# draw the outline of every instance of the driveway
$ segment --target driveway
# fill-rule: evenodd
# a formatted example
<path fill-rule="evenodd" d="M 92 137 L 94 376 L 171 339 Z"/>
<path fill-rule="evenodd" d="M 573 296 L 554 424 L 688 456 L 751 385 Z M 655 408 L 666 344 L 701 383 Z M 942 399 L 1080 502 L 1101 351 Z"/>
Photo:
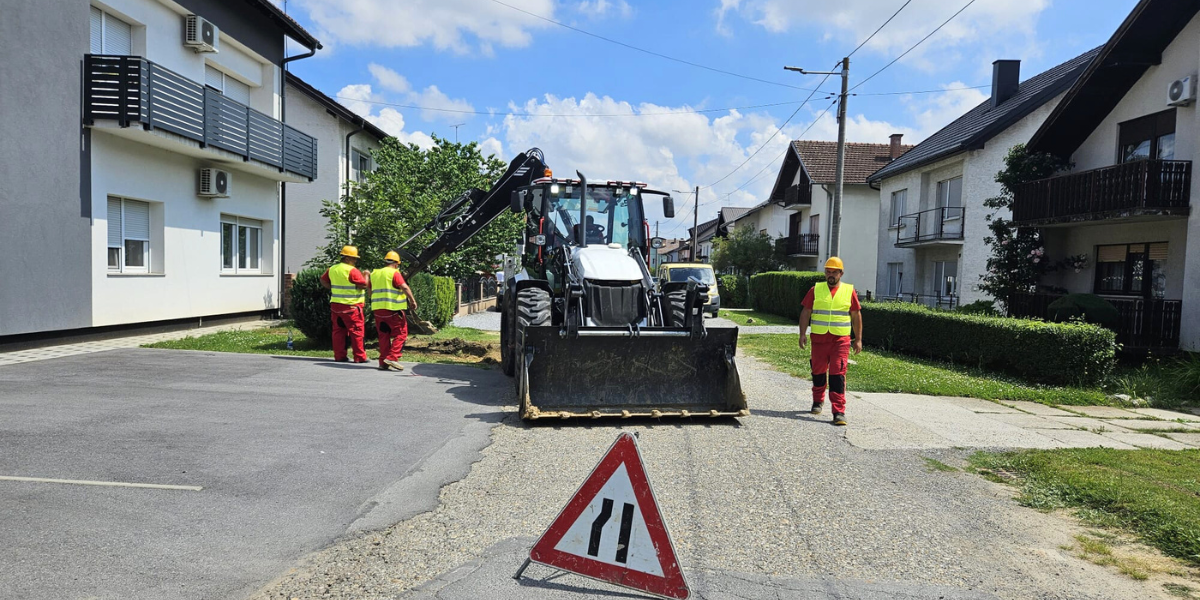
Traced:
<path fill-rule="evenodd" d="M 415 365 L 403 374 L 315 359 L 138 349 L 118 350 L 0 367 L 0 476 L 195 487 L 199 490 L 0 480 L 0 596 L 31 599 L 92 598 L 242 598 L 277 577 L 302 556 L 357 530 L 379 528 L 434 508 L 440 485 L 463 477 L 488 440 L 489 429 L 500 420 L 510 383 L 499 371 L 460 366 Z"/>

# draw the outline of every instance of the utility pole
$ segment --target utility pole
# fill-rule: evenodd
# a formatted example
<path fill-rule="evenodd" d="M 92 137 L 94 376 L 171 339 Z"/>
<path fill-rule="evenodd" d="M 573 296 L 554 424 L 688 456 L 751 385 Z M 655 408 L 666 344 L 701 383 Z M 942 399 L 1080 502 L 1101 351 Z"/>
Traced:
<path fill-rule="evenodd" d="M 698 260 L 697 255 L 698 222 L 699 190 L 698 184 L 695 188 L 695 197 L 694 222 L 691 249 L 691 259 L 694 263 Z"/>
<path fill-rule="evenodd" d="M 831 210 L 831 230 L 828 243 L 829 257 L 838 256 L 840 249 L 840 226 L 844 181 L 845 143 L 846 120 L 848 91 L 849 57 L 844 57 L 841 62 L 841 70 L 832 72 L 815 72 L 793 67 L 784 66 L 785 70 L 794 71 L 806 74 L 841 75 L 841 90 L 839 98 L 838 117 L 838 142 L 835 175 L 835 187 L 833 203 Z"/>

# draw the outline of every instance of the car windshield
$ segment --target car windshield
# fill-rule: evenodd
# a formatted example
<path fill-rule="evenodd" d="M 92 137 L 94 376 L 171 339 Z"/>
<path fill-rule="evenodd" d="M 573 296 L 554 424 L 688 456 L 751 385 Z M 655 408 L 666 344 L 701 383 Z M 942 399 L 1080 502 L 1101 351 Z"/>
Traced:
<path fill-rule="evenodd" d="M 638 195 L 630 193 L 630 188 L 599 186 L 588 186 L 585 225 L 586 240 L 590 244 L 603 244 L 616 243 L 623 247 L 644 246 L 645 238 L 641 203 Z M 553 224 L 556 241 L 560 243 L 571 238 L 574 225 L 580 221 L 580 202 L 578 186 L 555 184 L 543 186 L 541 191 L 550 198 L 550 211 L 546 218 L 549 223 Z"/>
<path fill-rule="evenodd" d="M 670 282 L 686 282 L 690 278 L 694 277 L 702 283 L 711 285 L 716 283 L 713 270 L 709 268 L 695 267 L 673 267 L 668 270 Z"/>

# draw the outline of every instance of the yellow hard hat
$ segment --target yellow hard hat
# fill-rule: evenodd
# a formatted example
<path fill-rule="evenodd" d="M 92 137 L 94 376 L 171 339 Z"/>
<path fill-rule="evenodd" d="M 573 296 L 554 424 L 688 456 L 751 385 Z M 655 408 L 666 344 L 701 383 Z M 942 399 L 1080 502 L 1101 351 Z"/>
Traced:
<path fill-rule="evenodd" d="M 355 246 L 349 245 L 345 245 L 341 251 L 341 255 L 354 258 L 359 258 L 358 250 Z"/>
<path fill-rule="evenodd" d="M 838 257 L 830 257 L 826 262 L 824 266 L 825 269 L 831 269 L 844 270 L 843 261 Z"/>
<path fill-rule="evenodd" d="M 393 262 L 398 263 L 400 262 L 400 258 L 397 252 L 393 251 L 389 251 L 385 256 L 385 262 Z"/>

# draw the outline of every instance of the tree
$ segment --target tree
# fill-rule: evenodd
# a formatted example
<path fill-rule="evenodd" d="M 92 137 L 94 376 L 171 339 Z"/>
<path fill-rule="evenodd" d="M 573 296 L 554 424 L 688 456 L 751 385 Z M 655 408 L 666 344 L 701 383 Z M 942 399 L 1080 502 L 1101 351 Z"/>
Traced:
<path fill-rule="evenodd" d="M 995 179 L 1002 187 L 1001 195 L 984 201 L 984 205 L 996 211 L 986 216 L 991 234 L 984 241 L 991 246 L 991 255 L 987 262 L 987 272 L 981 276 L 979 289 L 991 295 L 1009 307 L 1015 294 L 1035 292 L 1041 276 L 1049 263 L 1042 242 L 1041 232 L 1035 228 L 1019 228 L 1007 215 L 1011 215 L 1016 191 L 1024 183 L 1051 176 L 1068 165 L 1054 155 L 1043 153 L 1029 153 L 1022 143 L 1013 147 L 1005 157 L 1005 169 L 999 172 Z"/>
<path fill-rule="evenodd" d="M 425 151 L 414 144 L 404 144 L 394 138 L 386 138 L 379 149 L 371 153 L 377 169 L 368 173 L 366 183 L 351 183 L 340 201 L 325 201 L 321 214 L 327 218 L 327 244 L 310 264 L 324 266 L 336 262 L 343 245 L 352 244 L 358 247 L 361 258 L 359 266 L 370 270 L 382 266 L 384 255 L 401 244 L 463 192 L 471 188 L 488 190 L 507 168 L 507 164 L 493 156 L 483 157 L 476 142 L 460 144 L 434 136 L 435 146 Z M 496 256 L 510 250 L 513 242 L 521 237 L 522 217 L 506 211 L 472 238 L 465 246 L 438 259 L 427 270 L 433 274 L 462 279 L 478 271 L 491 271 Z M 416 253 L 437 238 L 437 232 L 426 232 L 409 244 L 408 248 Z"/>
<path fill-rule="evenodd" d="M 732 270 L 741 275 L 748 276 L 779 268 L 780 264 L 776 256 L 775 245 L 771 237 L 764 233 L 756 232 L 746 226 L 734 229 L 727 237 L 715 240 L 712 261 L 715 270 L 723 272 Z"/>

